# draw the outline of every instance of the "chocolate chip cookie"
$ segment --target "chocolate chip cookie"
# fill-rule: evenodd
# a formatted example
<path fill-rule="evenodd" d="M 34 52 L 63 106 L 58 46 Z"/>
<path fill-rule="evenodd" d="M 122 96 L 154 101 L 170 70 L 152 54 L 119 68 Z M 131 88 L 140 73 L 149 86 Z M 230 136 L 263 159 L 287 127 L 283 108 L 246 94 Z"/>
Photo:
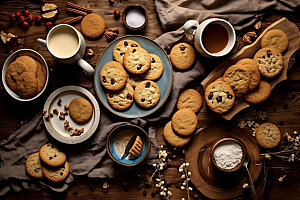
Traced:
<path fill-rule="evenodd" d="M 144 77 L 143 79 L 142 75 L 140 75 L 128 74 L 127 84 L 128 82 L 132 87 L 135 91 L 136 86 L 141 82 L 144 81 Z"/>
<path fill-rule="evenodd" d="M 248 90 L 249 85 L 251 80 L 249 70 L 245 67 L 241 65 L 237 64 L 229 67 L 225 72 L 223 76 L 223 81 L 229 85 L 233 90 L 235 94 L 236 97 L 240 97 L 244 95 Z"/>
<path fill-rule="evenodd" d="M 271 93 L 271 87 L 269 83 L 265 81 L 260 81 L 260 82 L 257 88 L 254 89 L 254 90 L 247 93 L 244 98 L 245 100 L 246 101 L 251 104 L 259 104 L 266 100 L 270 95 Z"/>
<path fill-rule="evenodd" d="M 150 61 L 151 58 L 149 54 L 145 49 L 138 47 L 131 47 L 125 52 L 124 59 L 124 66 L 130 73 L 137 74 L 143 74 L 149 70 L 151 62 Z"/>
<path fill-rule="evenodd" d="M 84 124 L 88 122 L 92 118 L 93 112 L 93 107 L 91 103 L 87 100 L 84 98 L 76 98 L 71 101 L 69 105 L 69 113 L 72 120 L 78 124 Z"/>
<path fill-rule="evenodd" d="M 178 135 L 183 136 L 190 136 L 196 129 L 198 121 L 196 114 L 190 109 L 186 109 L 181 109 L 176 112 L 173 116 L 171 122 L 172 128 Z"/>
<path fill-rule="evenodd" d="M 261 40 L 261 48 L 269 47 L 273 48 L 277 50 L 281 53 L 283 53 L 288 47 L 289 41 L 287 35 L 282 31 L 278 29 L 272 29 L 274 30 L 270 30 L 265 34 L 264 34 Z"/>
<path fill-rule="evenodd" d="M 193 89 L 188 89 L 186 90 L 180 94 L 179 98 L 177 102 L 177 108 L 180 109 L 188 108 L 192 110 L 194 112 L 198 112 L 200 109 L 202 105 L 202 98 L 200 94 L 200 93 Z"/>
<path fill-rule="evenodd" d="M 115 60 L 123 65 L 123 60 L 125 53 L 126 52 L 128 48 L 133 47 L 140 47 L 140 46 L 136 41 L 130 40 L 123 40 L 119 42 L 118 42 L 113 49 L 113 56 L 114 60 Z"/>
<path fill-rule="evenodd" d="M 171 121 L 170 120 L 165 126 L 163 130 L 163 135 L 166 141 L 171 145 L 175 147 L 180 147 L 184 146 L 190 141 L 191 137 L 192 136 L 184 137 L 183 137 L 179 135 L 174 132 L 171 125 Z"/>
<path fill-rule="evenodd" d="M 255 54 L 254 59 L 257 63 L 259 67 L 259 70 L 262 75 L 266 77 L 272 78 L 280 74 L 283 68 L 283 58 L 280 52 L 277 50 L 273 48 L 265 48 L 261 49 Z"/>
<path fill-rule="evenodd" d="M 108 103 L 115 109 L 118 110 L 125 110 L 129 108 L 132 105 L 133 101 L 134 90 L 133 89 L 129 83 L 127 83 L 125 87 L 119 91 L 115 92 L 108 92 L 106 95 Z"/>
<path fill-rule="evenodd" d="M 100 73 L 100 80 L 102 85 L 107 89 L 111 91 L 115 91 L 119 90 L 125 86 L 127 81 L 127 74 L 125 70 L 121 64 L 115 61 L 110 61 L 104 65 Z"/>
<path fill-rule="evenodd" d="M 41 163 L 40 159 L 39 152 L 35 152 L 37 153 L 32 154 L 27 158 L 26 163 L 26 170 L 29 175 L 35 178 L 42 178 L 43 176 L 42 172 Z"/>
<path fill-rule="evenodd" d="M 161 60 L 158 56 L 154 54 L 150 54 L 151 60 L 150 69 L 143 75 L 144 79 L 151 80 L 156 80 L 161 77 L 161 76 L 163 73 L 163 64 Z"/>
<path fill-rule="evenodd" d="M 279 143 L 281 139 L 281 136 L 280 131 L 277 126 L 271 123 L 263 123 L 265 124 L 261 124 L 256 130 L 256 134 L 255 134 L 258 144 L 264 148 L 271 149 L 277 146 Z"/>
<path fill-rule="evenodd" d="M 158 86 L 155 82 L 148 80 L 144 81 L 143 81 L 136 86 L 134 93 L 134 98 L 138 105 L 139 105 L 144 108 L 151 108 L 155 106 L 159 102 L 160 98 L 160 90 Z"/>
<path fill-rule="evenodd" d="M 43 165 L 42 168 L 43 175 L 50 181 L 55 182 L 60 182 L 66 179 L 69 174 L 70 170 L 70 168 L 68 162 L 66 161 L 62 166 L 58 167 L 52 167 Z"/>
<path fill-rule="evenodd" d="M 194 48 L 190 45 L 186 43 L 181 43 L 177 44 L 171 49 L 170 56 L 171 61 L 175 68 L 182 70 L 185 70 L 191 67 L 195 61 L 196 56 Z"/>
<path fill-rule="evenodd" d="M 39 155 L 42 161 L 47 165 L 55 167 L 60 166 L 66 162 L 66 157 L 65 153 L 59 150 L 54 144 L 50 143 L 47 143 L 41 147 L 39 151 Z"/>
<path fill-rule="evenodd" d="M 205 99 L 206 103 L 210 109 L 217 113 L 224 113 L 231 109 L 234 104 L 235 99 L 235 95 L 233 91 L 229 85 L 222 81 L 215 81 L 208 85 L 206 89 L 205 90 Z"/>

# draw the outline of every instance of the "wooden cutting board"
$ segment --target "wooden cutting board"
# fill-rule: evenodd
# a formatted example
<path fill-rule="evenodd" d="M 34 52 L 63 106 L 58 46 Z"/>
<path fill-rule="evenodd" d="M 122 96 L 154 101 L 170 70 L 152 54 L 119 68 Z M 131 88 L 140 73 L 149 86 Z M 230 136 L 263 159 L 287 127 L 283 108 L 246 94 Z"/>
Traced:
<path fill-rule="evenodd" d="M 254 137 L 249 132 L 245 132 L 245 130 L 231 127 L 225 124 L 216 124 L 208 128 L 203 129 L 192 138 L 185 155 L 186 162 L 190 163 L 189 169 L 192 173 L 190 178 L 192 182 L 199 191 L 206 196 L 213 199 L 232 199 L 243 193 L 243 184 L 248 182 L 246 171 L 243 167 L 236 171 L 231 173 L 219 171 L 213 164 L 211 158 L 212 145 L 220 139 L 228 137 L 237 139 L 243 144 L 246 150 L 249 161 L 248 167 L 253 181 L 254 182 L 258 179 L 262 166 L 260 150 Z"/>
<path fill-rule="evenodd" d="M 258 37 L 254 43 L 243 48 L 237 53 L 230 58 L 225 62 L 214 69 L 201 83 L 205 89 L 209 84 L 217 79 L 217 78 L 222 77 L 226 69 L 240 60 L 244 58 L 253 58 L 256 52 L 260 49 L 261 39 L 264 34 L 268 31 L 274 29 L 279 29 L 283 31 L 287 34 L 289 41 L 289 46 L 287 50 L 283 55 L 284 63 L 284 67 L 282 73 L 278 76 L 268 81 L 270 84 L 272 89 L 280 82 L 287 79 L 287 72 L 289 68 L 289 63 L 290 59 L 294 52 L 300 48 L 300 33 L 296 25 L 285 18 L 281 18 L 281 19 L 275 22 L 265 29 L 262 34 Z M 242 99 L 236 101 L 232 109 L 225 113 L 221 115 L 224 119 L 229 120 L 238 113 L 242 110 L 250 106 L 250 104 L 249 104 Z"/>

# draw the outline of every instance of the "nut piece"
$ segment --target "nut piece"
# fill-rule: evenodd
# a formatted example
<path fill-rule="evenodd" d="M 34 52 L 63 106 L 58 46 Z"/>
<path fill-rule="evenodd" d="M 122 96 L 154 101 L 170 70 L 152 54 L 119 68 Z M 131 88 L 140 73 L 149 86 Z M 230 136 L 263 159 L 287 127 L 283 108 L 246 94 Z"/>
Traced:
<path fill-rule="evenodd" d="M 110 29 L 109 27 L 107 31 L 109 31 L 113 32 L 117 34 L 119 34 L 119 28 L 115 27 L 110 27 Z"/>
<path fill-rule="evenodd" d="M 60 111 L 59 118 L 59 119 L 64 120 L 65 118 L 65 113 L 61 112 Z"/>
<path fill-rule="evenodd" d="M 253 32 L 248 32 L 243 36 L 243 40 L 244 44 L 248 44 L 247 45 L 251 44 L 256 40 L 257 36 L 256 32 L 252 31 Z"/>
<path fill-rule="evenodd" d="M 114 40 L 117 36 L 118 34 L 111 31 L 108 31 L 104 33 L 108 42 L 110 42 Z"/>
<path fill-rule="evenodd" d="M 59 112 L 58 109 L 53 109 L 53 114 L 58 115 Z"/>
<path fill-rule="evenodd" d="M 94 54 L 94 53 L 92 49 L 87 49 L 87 53 L 89 56 L 93 56 Z"/>
<path fill-rule="evenodd" d="M 259 30 L 261 28 L 262 24 L 261 20 L 260 22 L 259 20 L 254 26 L 255 31 L 256 30 Z"/>
<path fill-rule="evenodd" d="M 57 103 L 58 106 L 61 106 L 62 100 L 60 98 Z"/>

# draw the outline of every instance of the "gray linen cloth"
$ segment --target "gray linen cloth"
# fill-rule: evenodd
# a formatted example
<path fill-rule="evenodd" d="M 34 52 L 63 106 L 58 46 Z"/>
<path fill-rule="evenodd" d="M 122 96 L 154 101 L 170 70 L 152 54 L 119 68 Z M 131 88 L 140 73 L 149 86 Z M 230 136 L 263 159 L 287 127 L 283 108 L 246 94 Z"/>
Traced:
<path fill-rule="evenodd" d="M 88 140 L 80 144 L 74 145 L 62 145 L 57 142 L 47 133 L 42 120 L 42 114 L 38 113 L 33 119 L 14 133 L 7 139 L 0 142 L 0 195 L 6 194 L 9 190 L 19 191 L 23 189 L 29 190 L 43 188 L 58 192 L 64 192 L 73 180 L 75 176 L 85 175 L 91 178 L 102 178 L 113 177 L 129 169 L 121 166 L 112 161 L 107 154 L 105 147 L 107 135 L 111 129 L 123 123 L 129 123 L 137 125 L 144 128 L 148 133 L 151 140 L 151 149 L 149 153 L 148 158 L 143 164 L 150 164 L 156 161 L 157 151 L 158 148 L 155 139 L 156 127 L 166 123 L 174 110 L 179 93 L 183 89 L 193 80 L 200 79 L 201 74 L 205 71 L 204 62 L 212 62 L 199 56 L 196 63 L 190 70 L 183 72 L 175 71 L 172 91 L 164 106 L 152 115 L 142 119 L 127 120 L 115 116 L 103 107 L 100 102 L 101 116 L 101 120 L 98 128 L 92 137 Z M 156 42 L 168 51 L 176 42 L 181 41 L 189 42 L 185 36 L 181 27 L 188 19 L 194 19 L 200 22 L 211 17 L 218 17 L 227 19 L 238 30 L 253 23 L 256 15 L 259 15 L 270 10 L 292 11 L 299 8 L 300 1 L 294 0 L 285 1 L 259 0 L 254 0 L 250 1 L 240 0 L 231 1 L 225 0 L 169 0 L 155 0 L 156 8 L 164 30 L 168 32 L 156 39 Z M 36 180 L 31 178 L 26 174 L 25 167 L 26 158 L 31 154 L 38 151 L 41 146 L 48 141 L 50 141 L 60 146 L 67 155 L 67 159 L 70 165 L 71 170 L 70 174 L 66 180 L 59 184 L 54 184 L 44 180 Z M 89 90 L 95 95 L 94 89 L 90 85 Z"/>

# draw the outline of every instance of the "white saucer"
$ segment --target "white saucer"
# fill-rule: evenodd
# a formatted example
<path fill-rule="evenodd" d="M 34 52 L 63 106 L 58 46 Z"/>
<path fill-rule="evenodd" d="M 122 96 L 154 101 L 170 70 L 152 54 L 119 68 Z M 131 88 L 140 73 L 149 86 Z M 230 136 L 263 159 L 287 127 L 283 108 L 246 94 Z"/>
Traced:
<path fill-rule="evenodd" d="M 90 121 L 85 124 L 78 124 L 73 121 L 69 115 L 66 115 L 64 120 L 60 119 L 58 115 L 53 114 L 53 117 L 48 121 L 43 116 L 44 123 L 47 130 L 50 134 L 53 137 L 57 140 L 63 143 L 70 144 L 75 144 L 80 143 L 88 139 L 94 133 L 97 128 L 100 121 L 100 109 L 98 103 L 93 95 L 87 90 L 81 87 L 75 86 L 65 86 L 54 91 L 48 98 L 45 103 L 43 111 L 46 111 L 48 113 L 53 113 L 53 110 L 56 109 L 60 112 L 66 112 L 64 106 L 69 104 L 73 99 L 77 98 L 82 97 L 90 101 L 93 106 L 94 110 L 93 111 L 93 115 Z M 79 136 L 70 136 L 70 133 L 65 129 L 64 124 L 65 120 L 68 120 L 71 127 L 76 128 L 84 128 L 84 132 Z M 61 100 L 61 106 L 57 105 L 60 98 Z"/>

